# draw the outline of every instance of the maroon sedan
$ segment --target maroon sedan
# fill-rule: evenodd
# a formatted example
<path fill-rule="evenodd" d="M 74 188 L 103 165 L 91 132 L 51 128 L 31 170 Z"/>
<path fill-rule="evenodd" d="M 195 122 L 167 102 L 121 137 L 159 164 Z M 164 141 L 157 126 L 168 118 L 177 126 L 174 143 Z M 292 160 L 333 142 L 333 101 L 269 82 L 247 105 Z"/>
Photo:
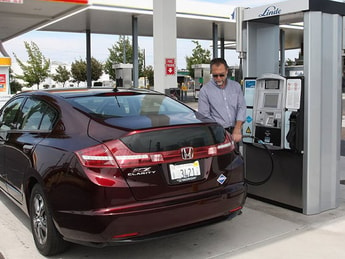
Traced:
<path fill-rule="evenodd" d="M 64 90 L 23 92 L 13 97 L 0 111 L 0 188 L 29 215 L 35 244 L 42 255 L 50 255 L 62 252 L 70 242 L 101 246 L 119 242 L 136 241 L 154 237 L 237 214 L 241 210 L 246 198 L 242 159 L 234 150 L 234 144 L 230 135 L 219 125 L 205 118 L 187 106 L 164 95 L 152 91 L 133 89 L 93 89 Z"/>

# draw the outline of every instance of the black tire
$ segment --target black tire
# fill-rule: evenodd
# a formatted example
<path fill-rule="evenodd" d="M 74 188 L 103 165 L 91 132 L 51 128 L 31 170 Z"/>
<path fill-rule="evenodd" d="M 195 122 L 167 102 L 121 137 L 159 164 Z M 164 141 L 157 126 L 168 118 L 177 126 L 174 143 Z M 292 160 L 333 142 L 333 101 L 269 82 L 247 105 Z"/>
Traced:
<path fill-rule="evenodd" d="M 41 186 L 37 184 L 33 187 L 30 199 L 30 215 L 31 227 L 34 240 L 36 246 L 38 250 L 41 254 L 45 256 L 49 256 L 60 253 L 64 251 L 68 248 L 68 242 L 65 241 L 57 230 L 53 222 L 49 207 Z"/>

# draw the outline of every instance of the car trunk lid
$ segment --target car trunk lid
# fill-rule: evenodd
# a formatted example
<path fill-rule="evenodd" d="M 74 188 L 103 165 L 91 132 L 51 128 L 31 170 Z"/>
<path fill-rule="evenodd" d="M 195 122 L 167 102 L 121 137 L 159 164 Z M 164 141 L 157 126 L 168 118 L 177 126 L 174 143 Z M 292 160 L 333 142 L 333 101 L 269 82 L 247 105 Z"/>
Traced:
<path fill-rule="evenodd" d="M 220 166 L 219 160 L 221 156 L 228 156 L 233 149 L 233 144 L 223 128 L 216 124 L 204 124 L 200 125 L 189 125 L 169 127 L 157 129 L 134 131 L 123 137 L 117 142 L 116 147 L 110 145 L 108 148 L 112 151 L 117 162 L 136 200 L 149 200 L 174 196 L 190 194 L 220 187 L 222 185 L 219 181 L 220 176 L 224 178 L 226 163 Z"/>

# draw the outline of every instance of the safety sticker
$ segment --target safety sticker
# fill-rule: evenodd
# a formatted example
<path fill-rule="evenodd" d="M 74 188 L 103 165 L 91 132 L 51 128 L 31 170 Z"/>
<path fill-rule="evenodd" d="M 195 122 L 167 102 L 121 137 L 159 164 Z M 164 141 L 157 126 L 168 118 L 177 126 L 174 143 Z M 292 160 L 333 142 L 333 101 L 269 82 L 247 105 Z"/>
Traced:
<path fill-rule="evenodd" d="M 247 134 L 251 134 L 251 130 L 250 127 L 247 127 L 246 132 Z"/>
<path fill-rule="evenodd" d="M 217 181 L 221 184 L 222 184 L 226 181 L 227 177 L 222 174 L 217 178 Z"/>
<path fill-rule="evenodd" d="M 253 119 L 252 118 L 251 116 L 247 116 L 246 118 L 246 122 L 249 123 L 251 123 Z"/>

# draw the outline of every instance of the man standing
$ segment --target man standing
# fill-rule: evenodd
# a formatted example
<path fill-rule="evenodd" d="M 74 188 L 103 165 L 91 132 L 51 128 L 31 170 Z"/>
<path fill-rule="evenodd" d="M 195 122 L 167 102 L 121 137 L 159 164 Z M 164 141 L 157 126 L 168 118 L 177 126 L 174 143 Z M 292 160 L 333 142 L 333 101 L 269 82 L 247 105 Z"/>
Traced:
<path fill-rule="evenodd" d="M 227 78 L 228 72 L 228 66 L 226 62 L 223 58 L 216 58 L 211 61 L 210 66 L 212 77 L 210 81 L 201 88 L 198 101 L 198 111 L 203 115 L 216 121 L 231 133 L 235 142 L 240 142 L 242 138 L 242 134 L 241 130 L 243 122 L 245 121 L 246 111 L 246 106 L 242 90 L 240 84 Z"/>

